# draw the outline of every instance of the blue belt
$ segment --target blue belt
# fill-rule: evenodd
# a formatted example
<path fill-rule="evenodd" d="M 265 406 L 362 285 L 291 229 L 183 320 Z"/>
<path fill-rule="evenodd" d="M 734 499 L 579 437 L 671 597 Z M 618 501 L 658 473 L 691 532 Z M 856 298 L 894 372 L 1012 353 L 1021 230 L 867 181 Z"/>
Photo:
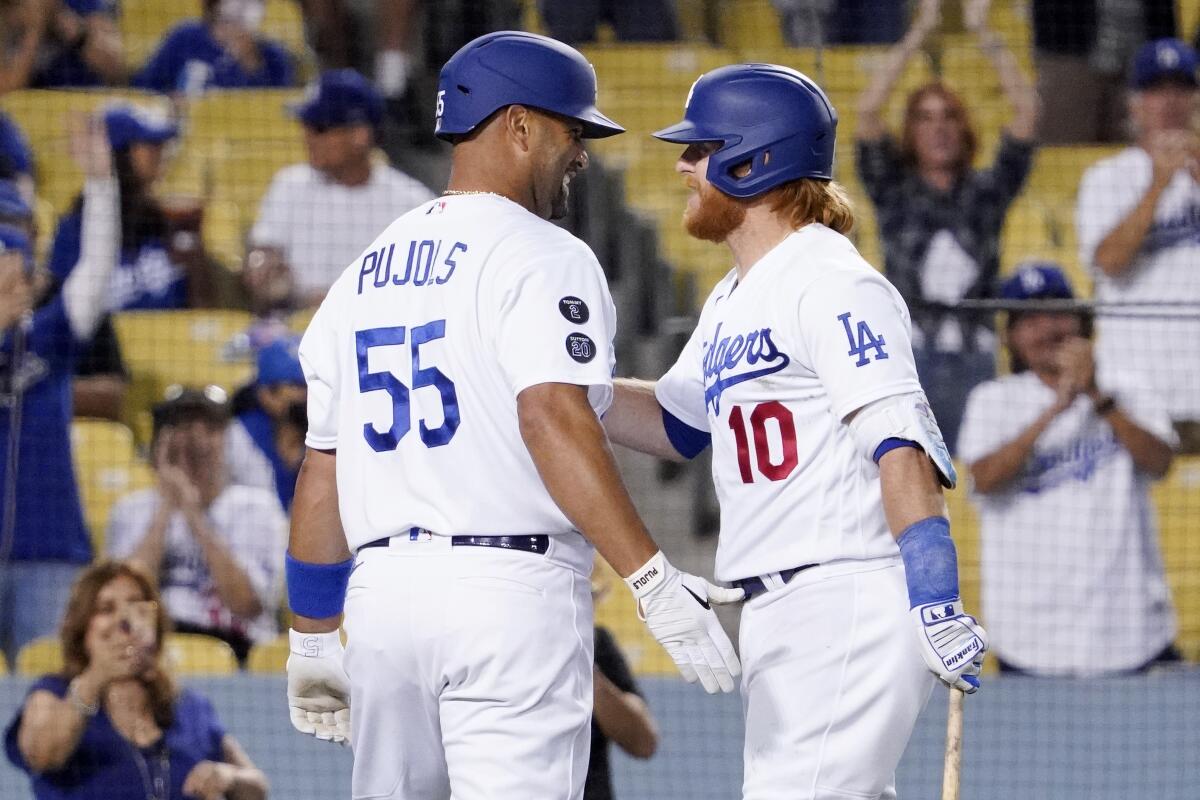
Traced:
<path fill-rule="evenodd" d="M 543 554 L 547 552 L 550 536 L 545 534 L 538 535 L 508 535 L 492 536 L 458 535 L 450 537 L 452 546 L 491 547 L 539 554 Z M 384 537 L 362 545 L 359 550 L 378 547 L 388 547 L 392 537 Z"/>
<path fill-rule="evenodd" d="M 768 588 L 760 576 L 732 581 L 731 585 L 744 590 L 746 601 L 756 594 L 766 592 Z M 805 570 L 818 566 L 817 564 L 807 564 L 798 567 L 782 570 L 778 573 L 783 583 L 787 584 L 796 575 Z"/>

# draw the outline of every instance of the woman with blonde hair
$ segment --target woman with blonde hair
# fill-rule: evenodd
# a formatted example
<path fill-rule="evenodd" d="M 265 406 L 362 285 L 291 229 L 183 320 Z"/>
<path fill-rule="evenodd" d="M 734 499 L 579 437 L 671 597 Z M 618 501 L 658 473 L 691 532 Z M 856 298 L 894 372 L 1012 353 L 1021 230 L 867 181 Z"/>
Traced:
<path fill-rule="evenodd" d="M 170 800 L 186 797 L 207 800 L 261 800 L 267 796 L 267 782 L 233 737 L 224 731 L 209 701 L 192 691 L 177 689 L 163 661 L 163 645 L 169 624 L 152 582 L 142 571 L 122 562 L 106 561 L 88 567 L 75 582 L 61 630 L 64 665 L 62 672 L 43 676 L 33 685 L 20 711 L 5 733 L 6 753 L 13 764 L 30 774 L 35 798 L 92 798 L 108 800 Z"/>

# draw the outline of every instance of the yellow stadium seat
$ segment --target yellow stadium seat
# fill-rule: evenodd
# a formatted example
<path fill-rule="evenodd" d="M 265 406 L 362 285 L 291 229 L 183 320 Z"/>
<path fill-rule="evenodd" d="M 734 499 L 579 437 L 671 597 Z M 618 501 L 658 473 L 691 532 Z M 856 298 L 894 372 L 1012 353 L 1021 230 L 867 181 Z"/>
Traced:
<path fill-rule="evenodd" d="M 231 675 L 238 671 L 237 659 L 231 647 L 225 642 L 214 637 L 202 634 L 173 633 L 168 635 L 165 645 L 165 659 L 169 670 L 176 675 Z"/>
<path fill-rule="evenodd" d="M 71 432 L 73 456 L 82 502 L 94 549 L 97 554 L 103 554 L 108 517 L 113 505 L 125 494 L 154 485 L 155 479 L 152 469 L 137 456 L 132 430 L 120 423 L 95 419 L 77 419 L 72 424 Z"/>
<path fill-rule="evenodd" d="M 1182 653 L 1191 661 L 1200 661 L 1200 456 L 1178 457 L 1168 476 L 1154 486 L 1153 494 L 1159 522 L 1161 547 L 1165 569 L 1179 621 L 1178 644 Z"/>
<path fill-rule="evenodd" d="M 609 630 L 617 640 L 634 673 L 641 676 L 678 676 L 678 671 L 670 657 L 638 618 L 632 594 L 624 589 L 622 579 L 601 559 L 597 559 L 592 578 L 595 601 L 595 624 Z"/>
<path fill-rule="evenodd" d="M 0 100 L 0 108 L 10 115 L 25 133 L 35 156 L 39 196 L 48 202 L 56 215 L 65 212 L 81 190 L 83 177 L 69 154 L 69 115 L 91 113 L 112 102 L 123 101 L 164 113 L 168 110 L 167 102 L 163 97 L 132 90 L 78 91 L 26 90 L 4 95 Z"/>
<path fill-rule="evenodd" d="M 0 653 L 0 677 L 9 675 L 9 671 L 7 659 L 4 657 L 3 653 Z"/>
<path fill-rule="evenodd" d="M 16 674 L 24 676 L 37 676 L 49 673 L 56 673 L 61 671 L 63 667 L 63 660 L 60 639 L 56 636 L 47 636 L 36 639 L 22 647 L 17 656 L 16 663 Z"/>
<path fill-rule="evenodd" d="M 739 0 L 739 2 L 720 3 L 720 32 L 724 46 L 741 50 L 762 46 L 776 47 L 783 46 L 784 42 L 778 14 L 769 0 Z"/>
<path fill-rule="evenodd" d="M 315 69 L 315 62 L 304 36 L 304 25 L 301 4 L 293 0 L 267 0 L 265 16 L 261 30 L 263 36 L 277 41 L 285 47 L 293 57 L 298 76 L 303 79 L 309 77 Z"/>
<path fill-rule="evenodd" d="M 1026 192 L 1069 206 L 1072 214 L 1079 185 L 1084 172 L 1093 164 L 1120 151 L 1120 147 L 1102 146 L 1052 146 L 1040 148 L 1035 157 L 1034 166 L 1027 183 Z"/>
<path fill-rule="evenodd" d="M 248 656 L 246 667 L 248 672 L 255 673 L 279 673 L 284 671 L 290 650 L 289 638 L 285 635 L 269 642 L 257 644 L 252 647 Z"/>
<path fill-rule="evenodd" d="M 160 399 L 165 388 L 174 383 L 195 386 L 218 385 L 230 393 L 251 378 L 253 371 L 252 357 L 246 334 L 252 320 L 247 312 L 220 310 L 163 311 L 125 312 L 114 316 L 114 324 L 124 356 L 132 377 L 128 402 L 129 416 L 139 441 L 146 441 L 149 435 L 148 420 L 143 412 Z"/>
<path fill-rule="evenodd" d="M 158 47 L 167 31 L 184 20 L 201 17 L 201 0 L 122 0 L 119 25 L 125 50 L 125 63 L 131 69 L 140 68 Z"/>
<path fill-rule="evenodd" d="M 248 89 L 244 90 L 214 90 L 189 102 L 188 116 L 189 136 L 201 141 L 217 141 L 229 143 L 265 140 L 282 140 L 300 141 L 302 128 L 287 111 L 287 106 L 302 99 L 303 91 L 296 89 Z"/>

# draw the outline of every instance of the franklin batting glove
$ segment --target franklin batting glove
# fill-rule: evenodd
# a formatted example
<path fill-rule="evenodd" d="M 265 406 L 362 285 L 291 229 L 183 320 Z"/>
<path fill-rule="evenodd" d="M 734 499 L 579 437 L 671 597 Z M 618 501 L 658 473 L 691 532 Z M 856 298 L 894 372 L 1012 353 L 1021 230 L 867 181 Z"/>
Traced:
<path fill-rule="evenodd" d="M 917 625 L 922 655 L 929 669 L 945 683 L 968 694 L 974 693 L 979 687 L 979 676 L 988 646 L 986 632 L 973 617 L 964 613 L 961 601 L 955 598 L 947 603 L 934 603 L 912 608 L 909 613 Z"/>
<path fill-rule="evenodd" d="M 742 672 L 733 647 L 712 610 L 712 604 L 736 603 L 744 598 L 744 591 L 716 586 L 696 576 L 681 572 L 667 562 L 661 550 L 638 570 L 625 579 L 638 602 L 638 614 L 674 661 L 685 679 L 690 683 L 700 682 L 709 694 L 734 691 L 736 677 Z"/>
<path fill-rule="evenodd" d="M 338 632 L 311 634 L 289 630 L 290 654 L 286 664 L 287 678 L 287 693 L 291 723 L 299 732 L 315 736 L 319 739 L 348 745 L 350 741 L 350 683 L 343 666 L 344 649 Z"/>

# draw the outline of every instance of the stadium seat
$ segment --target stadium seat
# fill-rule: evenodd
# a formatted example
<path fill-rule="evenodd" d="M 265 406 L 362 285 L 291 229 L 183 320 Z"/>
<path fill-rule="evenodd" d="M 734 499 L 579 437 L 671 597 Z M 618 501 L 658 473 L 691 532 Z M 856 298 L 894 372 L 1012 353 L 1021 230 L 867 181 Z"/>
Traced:
<path fill-rule="evenodd" d="M 784 46 L 784 42 L 779 18 L 770 0 L 740 0 L 740 2 L 719 3 L 720 15 L 719 29 L 724 47 L 742 50 L 746 50 L 761 46 L 778 47 Z"/>
<path fill-rule="evenodd" d="M 63 667 L 63 662 L 60 639 L 56 636 L 46 636 L 33 640 L 20 649 L 16 659 L 16 673 L 21 676 L 32 677 L 39 676 L 44 674 L 60 672 Z"/>
<path fill-rule="evenodd" d="M 1084 172 L 1093 164 L 1120 151 L 1120 147 L 1102 146 L 1052 146 L 1040 148 L 1036 155 L 1033 169 L 1027 182 L 1026 192 L 1067 206 L 1073 216 L 1077 191 Z"/>
<path fill-rule="evenodd" d="M 592 578 L 595 601 L 595 623 L 608 629 L 617 640 L 634 673 L 639 676 L 659 676 L 674 677 L 678 675 L 678 671 L 672 659 L 650 633 L 647 627 L 639 621 L 633 596 L 625 587 L 622 579 L 601 559 L 597 559 Z"/>
<path fill-rule="evenodd" d="M 1154 485 L 1153 494 L 1159 522 L 1161 547 L 1165 569 L 1179 620 L 1178 644 L 1185 657 L 1192 661 L 1200 661 L 1200 538 L 1196 531 L 1197 520 L 1200 520 L 1200 456 L 1177 457 L 1168 477 Z"/>
<path fill-rule="evenodd" d="M 111 102 L 122 101 L 167 112 L 166 98 L 133 90 L 77 91 L 39 90 L 25 90 L 7 94 L 0 98 L 0 108 L 10 115 L 24 132 L 34 153 L 39 197 L 48 202 L 56 215 L 66 211 L 82 189 L 83 178 L 70 155 L 68 117 L 74 113 L 91 113 Z"/>
<path fill-rule="evenodd" d="M 270 642 L 253 645 L 249 653 L 246 666 L 247 671 L 253 673 L 279 673 L 285 670 L 287 658 L 290 652 L 289 638 L 286 634 Z"/>
<path fill-rule="evenodd" d="M 97 555 L 105 552 L 105 538 L 108 516 L 113 505 L 125 494 L 154 485 L 155 479 L 153 471 L 137 454 L 132 431 L 121 423 L 95 419 L 75 419 L 71 427 L 72 448 L 76 474 L 87 524 L 90 530 L 93 547 Z"/>
<path fill-rule="evenodd" d="M 114 316 L 114 324 L 131 377 L 127 416 L 139 441 L 147 442 L 150 430 L 148 409 L 162 397 L 163 389 L 174 383 L 196 386 L 216 384 L 230 393 L 251 378 L 253 371 L 252 356 L 246 333 L 253 321 L 247 312 L 219 310 L 125 312 Z"/>
<path fill-rule="evenodd" d="M 181 676 L 192 675 L 231 675 L 237 673 L 238 667 L 236 656 L 230 646 L 225 642 L 214 637 L 202 634 L 173 633 L 168 635 L 165 646 L 165 656 L 168 667 L 173 674 Z"/>
<path fill-rule="evenodd" d="M 0 653 L 0 677 L 8 676 L 9 672 L 8 663 L 3 653 Z"/>

